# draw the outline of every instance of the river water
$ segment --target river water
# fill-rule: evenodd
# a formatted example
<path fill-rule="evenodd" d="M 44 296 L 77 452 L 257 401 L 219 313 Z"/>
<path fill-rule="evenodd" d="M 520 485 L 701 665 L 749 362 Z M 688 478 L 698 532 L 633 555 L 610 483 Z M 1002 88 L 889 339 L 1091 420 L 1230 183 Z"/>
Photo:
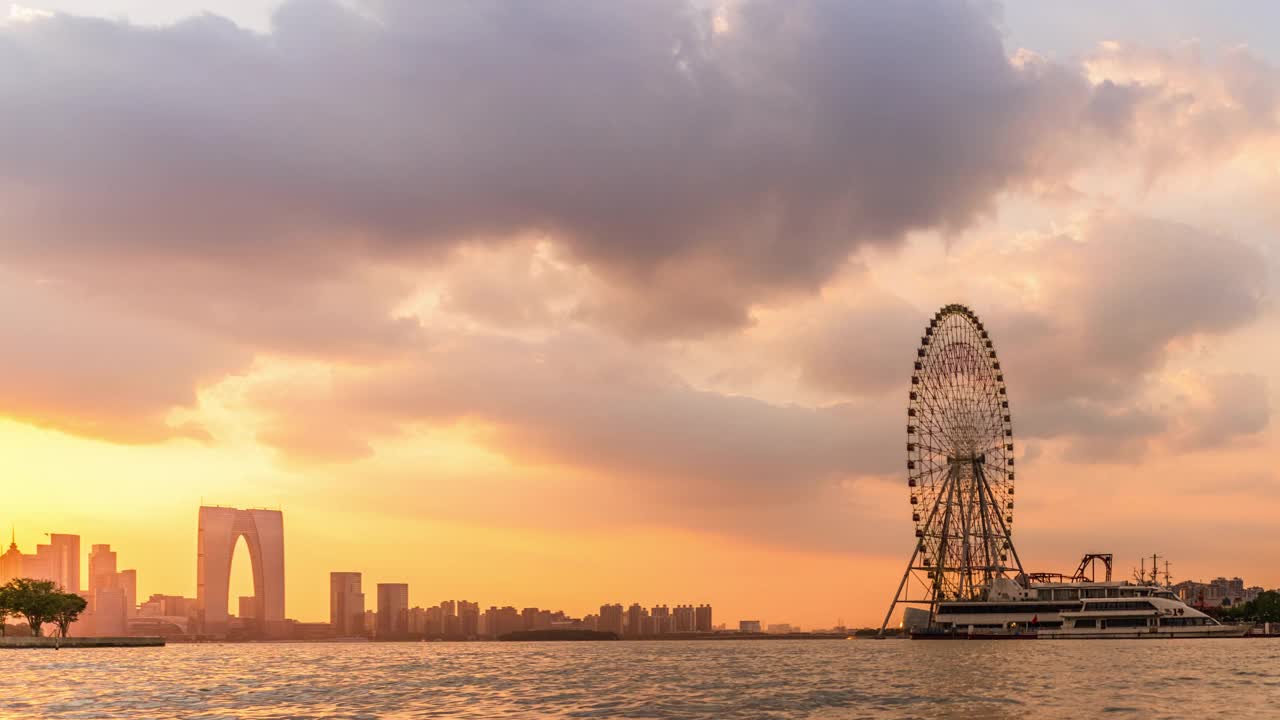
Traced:
<path fill-rule="evenodd" d="M 790 719 L 883 718 L 1196 717 L 1224 714 L 1233 717 L 1280 717 L 1280 639 L 1162 641 L 739 641 L 539 643 L 245 644 L 172 645 L 162 648 L 0 651 L 0 717 L 27 718 L 763 718 Z"/>

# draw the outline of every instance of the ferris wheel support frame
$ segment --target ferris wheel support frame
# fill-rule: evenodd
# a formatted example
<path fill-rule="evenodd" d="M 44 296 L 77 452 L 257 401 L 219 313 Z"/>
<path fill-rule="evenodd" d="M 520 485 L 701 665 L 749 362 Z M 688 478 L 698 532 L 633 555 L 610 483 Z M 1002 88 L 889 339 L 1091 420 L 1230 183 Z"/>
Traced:
<path fill-rule="evenodd" d="M 917 565 L 916 560 L 924 548 L 921 542 L 917 541 L 894 597 L 887 611 L 878 634 L 883 636 L 895 610 L 900 604 L 930 605 L 930 624 L 934 620 L 938 602 L 937 596 L 940 574 L 945 567 Z M 983 510 L 982 522 L 984 526 L 990 522 L 985 511 L 986 506 L 991 507 L 1000 531 L 997 537 L 1002 536 L 1008 543 L 1008 548 L 1013 560 L 1013 566 L 984 566 L 977 568 L 993 571 L 1017 571 L 1019 577 L 1026 577 L 1009 529 L 1000 513 L 980 463 L 971 460 L 977 480 L 974 484 L 979 490 L 979 505 Z M 960 536 L 965 549 L 964 553 L 968 555 L 969 523 L 963 519 L 964 503 L 953 503 L 955 491 L 963 485 L 959 480 L 958 464 L 950 473 L 947 482 L 948 502 L 934 506 L 931 514 L 935 516 L 939 509 L 945 505 L 949 515 L 953 507 L 960 508 L 962 531 Z M 912 577 L 912 573 L 925 573 L 934 572 L 939 574 L 931 582 L 915 578 L 924 586 L 934 585 L 929 597 L 913 600 L 903 596 L 904 589 L 908 589 L 908 582 Z M 945 535 L 949 529 L 949 519 L 943 525 Z M 933 516 L 926 521 L 926 525 L 932 524 Z M 962 583 L 969 576 L 961 575 Z"/>

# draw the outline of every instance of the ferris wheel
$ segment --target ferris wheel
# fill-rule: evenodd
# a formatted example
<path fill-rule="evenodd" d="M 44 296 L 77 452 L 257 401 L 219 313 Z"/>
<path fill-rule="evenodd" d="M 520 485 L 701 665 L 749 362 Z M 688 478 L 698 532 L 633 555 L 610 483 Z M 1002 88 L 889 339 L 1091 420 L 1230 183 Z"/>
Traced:
<path fill-rule="evenodd" d="M 980 599 L 995 578 L 1023 572 L 1013 544 L 1015 462 L 1011 417 L 1004 375 L 990 335 L 975 313 L 963 305 L 947 305 L 929 321 L 914 359 L 906 424 L 906 465 L 911 515 L 915 530 L 915 548 L 884 625 L 899 603 L 927 604 L 932 617 L 939 601 Z"/>

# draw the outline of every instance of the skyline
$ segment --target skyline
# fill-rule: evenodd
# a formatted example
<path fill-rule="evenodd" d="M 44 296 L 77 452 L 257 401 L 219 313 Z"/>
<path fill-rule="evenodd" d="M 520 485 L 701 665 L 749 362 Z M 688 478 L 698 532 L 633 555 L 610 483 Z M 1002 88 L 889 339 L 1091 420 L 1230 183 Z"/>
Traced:
<path fill-rule="evenodd" d="M 196 578 L 205 577 L 207 562 L 215 566 L 250 563 L 256 553 L 264 564 L 261 586 L 250 577 L 243 589 L 233 583 L 223 583 L 216 571 L 209 571 L 207 595 L 198 581 L 195 596 L 169 591 L 146 594 L 138 594 L 136 569 L 118 570 L 118 553 L 108 544 L 93 543 L 85 553 L 77 552 L 82 538 L 76 534 L 47 534 L 54 538 L 50 546 L 38 546 L 36 553 L 22 553 L 13 530 L 9 549 L 0 555 L 0 583 L 19 577 L 54 581 L 57 588 L 81 594 L 92 600 L 85 615 L 90 626 L 95 619 L 94 588 L 119 590 L 124 582 L 116 576 L 128 577 L 124 598 L 132 601 L 132 610 L 128 604 L 118 608 L 122 616 L 131 618 L 142 604 L 158 597 L 180 600 L 205 614 L 200 634 L 226 635 L 225 611 L 215 591 L 225 589 L 230 616 L 272 623 L 270 605 L 282 606 L 286 588 L 277 585 L 272 568 L 281 564 L 272 556 L 279 551 L 280 511 L 255 508 L 238 509 L 221 506 L 200 506 L 198 535 L 207 538 L 208 555 L 203 550 L 196 554 Z M 423 609 L 408 596 L 409 583 L 380 581 L 373 584 L 376 593 L 362 593 L 363 571 L 329 571 L 328 622 L 340 638 L 354 627 L 364 628 L 364 614 L 385 602 L 384 589 L 399 593 L 396 597 L 406 611 Z M 235 554 L 227 559 L 223 536 L 229 526 L 246 534 L 235 541 Z M 470 604 L 484 616 L 484 605 L 462 601 L 446 601 L 463 606 Z M 281 617 L 277 619 L 308 623 L 318 622 L 309 618 Z M 267 625 L 264 633 L 277 636 L 281 630 Z M 493 608 L 530 607 L 506 602 Z M 55 569 L 50 560 L 59 557 L 63 569 Z M 359 619 L 337 620 L 354 613 Z M 261 539 L 249 537 L 261 532 L 266 536 Z M 582 612 L 578 619 L 589 617 L 590 612 Z M 348 609 L 361 604 L 363 611 Z M 612 601 L 606 606 L 624 607 Z M 712 606 L 708 603 L 699 603 L 699 608 Z M 265 549 L 251 547 L 260 542 Z M 247 607 L 252 614 L 242 614 Z"/>
<path fill-rule="evenodd" d="M 1280 44 L 1263 32 L 1276 7 L 1242 1 L 1211 17 L 1191 2 L 1137 4 L 1112 17 L 1091 1 L 1074 13 L 1037 3 L 667 0 L 606 11 L 591 3 L 239 2 L 105 0 L 89 10 L 76 0 L 29 0 L 0 15 L 0 90 L 0 158 L 0 448 L 7 487 L 0 520 L 29 549 L 55 531 L 109 545 L 138 576 L 137 594 L 196 594 L 195 506 L 283 507 L 289 515 L 285 568 L 288 618 L 327 620 L 328 572 L 359 568 L 367 584 L 407 582 L 412 591 L 583 611 L 608 598 L 650 606 L 676 597 L 715 604 L 718 617 L 814 626 L 878 624 L 913 543 L 902 456 L 910 365 L 928 315 L 949 302 L 973 306 L 998 340 L 1013 417 L 1019 475 L 1017 549 L 1029 571 L 1067 571 L 1085 551 L 1171 558 L 1175 579 L 1236 575 L 1275 588 L 1280 479 L 1270 464 L 1280 322 L 1272 296 L 1280 213 Z M 235 553 L 231 597 L 247 593 L 248 556 Z"/>
<path fill-rule="evenodd" d="M 192 596 L 171 589 L 143 594 L 138 590 L 137 569 L 119 570 L 118 554 L 109 544 L 93 543 L 82 553 L 77 551 L 82 543 L 80 535 L 72 533 L 46 533 L 52 544 L 37 546 L 38 553 L 22 553 L 16 539 L 16 530 L 11 528 L 11 544 L 0 560 L 0 582 L 16 577 L 54 580 L 59 588 L 80 594 L 92 600 L 78 633 L 94 632 L 96 621 L 94 588 L 125 589 L 123 596 L 124 604 L 113 606 L 124 618 L 151 617 L 139 611 L 145 602 L 177 600 L 194 611 L 203 604 L 199 590 Z M 424 592 L 409 596 L 409 583 L 384 580 L 371 581 L 372 593 L 364 592 L 364 573 L 360 570 L 330 570 L 328 574 L 327 617 L 319 619 L 293 617 L 286 612 L 282 620 L 306 624 L 327 623 L 337 637 L 365 634 L 367 619 L 364 615 L 385 602 L 384 591 L 393 591 L 405 611 L 423 612 Z M 1156 574 L 1146 572 L 1146 557 L 1139 558 L 1139 565 L 1132 570 L 1134 581 L 1161 583 L 1175 591 L 1181 599 L 1189 603 L 1217 605 L 1226 597 L 1228 604 L 1252 599 L 1265 588 L 1255 585 L 1247 588 L 1239 575 L 1227 580 L 1231 573 L 1220 574 L 1210 580 L 1176 577 L 1169 571 L 1170 562 L 1157 555 L 1162 562 Z M 261 621 L 260 609 L 258 595 L 250 570 L 251 554 L 247 537 L 237 538 L 230 581 L 226 586 L 227 600 L 233 619 L 249 617 Z M 268 535 L 280 524 L 279 509 L 249 508 L 241 509 L 218 506 L 201 506 L 199 514 L 203 536 L 207 514 L 214 537 L 214 564 L 222 564 L 220 531 L 230 522 L 240 526 L 242 532 L 249 526 L 232 519 L 239 515 L 253 513 L 266 526 Z M 777 632 L 823 632 L 833 628 L 860 629 L 858 625 L 845 625 L 842 616 L 828 626 L 820 623 L 803 627 L 797 623 L 778 618 L 762 620 L 758 616 L 734 621 L 721 621 L 717 627 L 727 627 L 730 632 L 736 624 L 755 623 L 770 628 L 788 628 Z M 598 609 L 602 612 L 607 607 L 617 608 L 629 628 L 634 619 L 631 613 L 638 609 L 648 618 L 649 610 L 668 609 L 668 603 L 617 602 L 609 599 Z M 554 611 L 556 615 L 572 621 L 593 624 L 599 620 L 592 607 L 579 612 Z M 538 610 L 538 607 L 507 599 L 489 606 L 489 610 Z M 440 607 L 451 605 L 455 607 L 471 606 L 487 619 L 485 603 L 454 600 L 442 602 Z M 270 569 L 264 565 L 263 588 L 268 596 L 285 590 L 273 584 Z M 214 621 L 212 628 L 206 620 L 200 634 L 225 634 L 225 621 Z M 708 608 L 708 614 L 714 603 L 700 601 L 696 606 L 692 602 L 671 607 Z M 249 573 L 242 584 L 235 582 L 235 565 Z M 278 636 L 282 630 L 281 626 L 259 631 Z M 196 573 L 200 577 L 203 556 L 197 552 Z M 270 565 L 273 550 L 258 550 Z M 300 637 L 314 640 L 315 629 L 307 629 Z M 362 612 L 351 610 L 353 603 L 364 608 Z M 353 612 L 351 619 L 342 621 L 336 619 Z M 427 604 L 424 608 L 429 612 L 438 606 Z M 408 622 L 423 622 L 422 616 Z M 16 558 L 12 555 L 16 549 L 21 554 Z M 253 615 L 244 615 L 247 606 Z M 215 578 L 210 582 L 215 585 L 221 581 Z M 63 569 L 54 569 L 59 562 Z M 553 611 L 544 610 L 549 617 Z M 237 633 L 244 629 L 237 625 Z M 122 630 L 110 634 L 123 634 Z"/>

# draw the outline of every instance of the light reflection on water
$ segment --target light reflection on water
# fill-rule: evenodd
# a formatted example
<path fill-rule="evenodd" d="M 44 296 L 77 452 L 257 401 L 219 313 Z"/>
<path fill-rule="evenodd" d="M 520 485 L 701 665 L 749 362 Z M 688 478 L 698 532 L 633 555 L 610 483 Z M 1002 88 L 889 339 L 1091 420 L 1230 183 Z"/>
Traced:
<path fill-rule="evenodd" d="M 803 641 L 170 645 L 166 648 L 0 651 L 0 717 L 56 718 L 715 718 L 1003 718 L 1058 717 L 1072 711 L 1079 717 L 1197 717 L 1227 713 L 1239 717 L 1280 715 L 1280 640 L 1243 640 L 997 642 Z"/>

